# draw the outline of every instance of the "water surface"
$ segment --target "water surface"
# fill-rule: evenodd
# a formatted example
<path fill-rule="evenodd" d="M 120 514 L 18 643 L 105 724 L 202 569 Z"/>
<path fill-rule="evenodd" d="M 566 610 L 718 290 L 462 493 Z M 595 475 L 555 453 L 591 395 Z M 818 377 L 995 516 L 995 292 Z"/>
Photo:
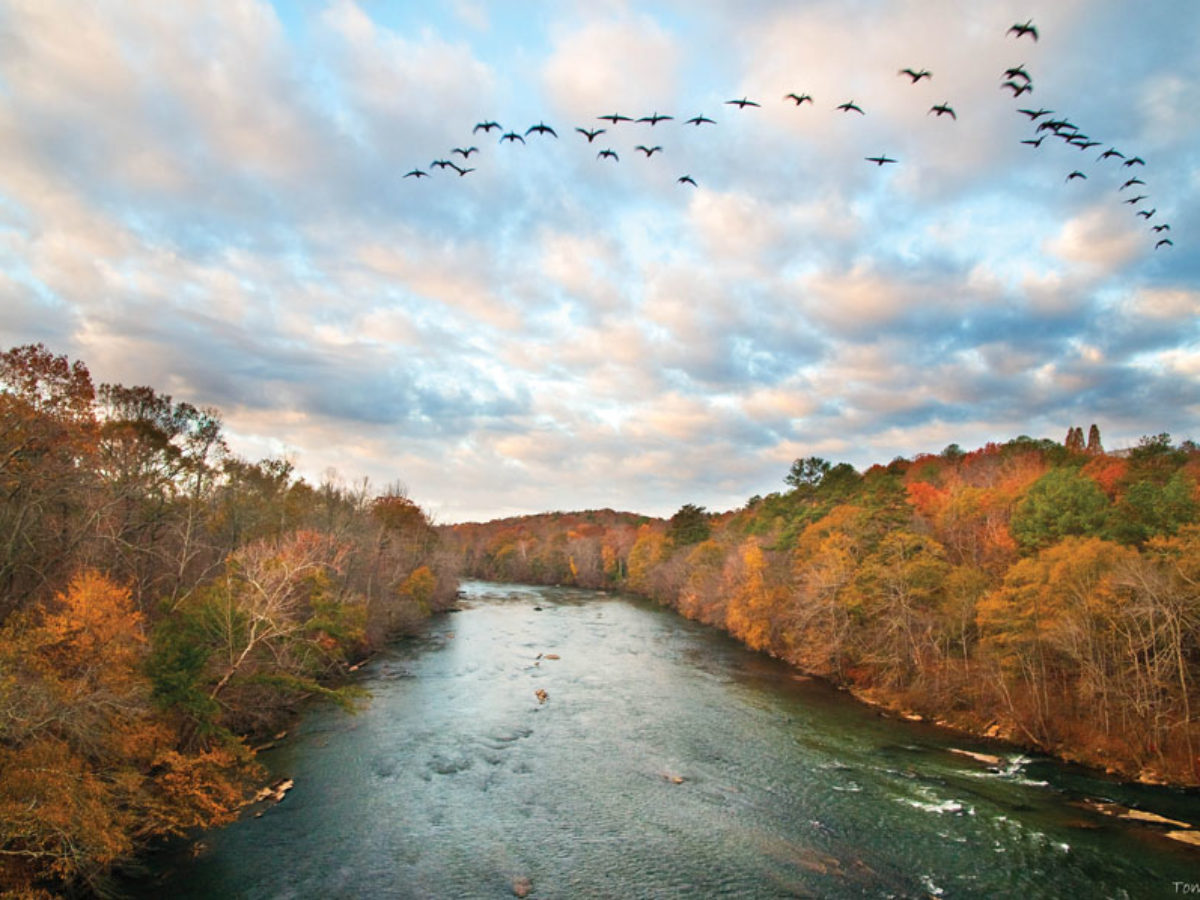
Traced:
<path fill-rule="evenodd" d="M 307 712 L 294 737 L 262 758 L 277 775 L 296 779 L 286 800 L 203 838 L 207 849 L 197 857 L 163 853 L 156 876 L 137 888 L 147 896 L 183 898 L 405 898 L 512 897 L 515 882 L 527 878 L 534 897 L 1167 897 L 1200 885 L 1200 852 L 1167 840 L 1161 828 L 1128 825 L 1077 804 L 1087 798 L 1108 799 L 1200 823 L 1197 797 L 1181 791 L 1125 786 L 1000 745 L 976 742 L 924 725 L 889 719 L 717 632 L 640 601 L 580 590 L 469 583 L 459 612 L 437 616 L 420 637 L 399 642 L 363 669 L 371 699 L 357 715 L 322 706 Z M 1001 763 L 989 767 L 950 748 L 998 754 Z"/>

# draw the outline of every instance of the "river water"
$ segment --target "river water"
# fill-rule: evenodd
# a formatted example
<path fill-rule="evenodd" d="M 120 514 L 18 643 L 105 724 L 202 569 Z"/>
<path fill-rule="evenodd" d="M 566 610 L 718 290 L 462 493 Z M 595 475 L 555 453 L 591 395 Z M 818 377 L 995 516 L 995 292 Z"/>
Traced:
<path fill-rule="evenodd" d="M 527 889 L 533 898 L 839 897 L 1167 897 L 1200 894 L 1200 851 L 1166 839 L 1164 828 L 1122 821 L 1081 805 L 1087 799 L 1108 800 L 1200 824 L 1200 801 L 1195 793 L 1123 785 L 995 743 L 974 741 L 926 725 L 891 719 L 715 631 L 638 600 L 582 590 L 468 583 L 458 612 L 433 618 L 422 636 L 397 643 L 362 670 L 371 699 L 355 715 L 327 705 L 308 711 L 291 739 L 261 757 L 277 776 L 296 780 L 285 800 L 204 837 L 202 853 L 162 852 L 135 895 L 176 898 L 502 898 Z M 953 749 L 999 756 L 992 766 Z"/>

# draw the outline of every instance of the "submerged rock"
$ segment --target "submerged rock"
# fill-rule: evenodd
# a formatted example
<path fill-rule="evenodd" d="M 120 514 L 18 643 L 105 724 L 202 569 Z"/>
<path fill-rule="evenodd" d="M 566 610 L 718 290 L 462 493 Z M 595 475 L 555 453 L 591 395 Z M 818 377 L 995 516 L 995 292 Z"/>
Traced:
<path fill-rule="evenodd" d="M 956 754 L 968 757 L 991 766 L 1000 766 L 1003 761 L 999 756 L 956 748 L 949 748 L 950 752 Z"/>
<path fill-rule="evenodd" d="M 535 695 L 538 700 L 539 704 L 545 703 L 548 698 L 548 693 L 543 689 L 538 689 L 535 693 Z"/>
<path fill-rule="evenodd" d="M 519 898 L 526 898 L 532 891 L 532 882 L 528 877 L 522 876 L 514 879 L 512 885 L 512 891 L 513 895 Z"/>

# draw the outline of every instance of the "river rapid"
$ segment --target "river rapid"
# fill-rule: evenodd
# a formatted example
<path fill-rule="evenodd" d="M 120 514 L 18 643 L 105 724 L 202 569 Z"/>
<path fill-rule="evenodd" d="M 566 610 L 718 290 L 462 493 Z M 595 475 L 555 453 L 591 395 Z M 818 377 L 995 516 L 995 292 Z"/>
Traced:
<path fill-rule="evenodd" d="M 1111 801 L 1200 825 L 1200 800 L 1194 792 L 1125 785 L 994 742 L 975 741 L 923 724 L 892 719 L 711 629 L 634 598 L 565 588 L 522 587 L 466 583 L 460 611 L 434 617 L 420 636 L 398 642 L 362 669 L 362 684 L 372 696 L 355 715 L 327 705 L 310 709 L 282 746 L 261 756 L 274 774 L 296 781 L 282 803 L 256 807 L 233 826 L 201 836 L 203 850 L 167 849 L 150 860 L 151 871 L 128 888 L 135 896 L 185 898 L 499 898 L 525 893 L 536 898 L 806 897 L 1019 898 L 1200 896 L 1200 851 L 1164 837 L 1167 827 L 1118 819 L 1086 804 L 1090 800 Z"/>

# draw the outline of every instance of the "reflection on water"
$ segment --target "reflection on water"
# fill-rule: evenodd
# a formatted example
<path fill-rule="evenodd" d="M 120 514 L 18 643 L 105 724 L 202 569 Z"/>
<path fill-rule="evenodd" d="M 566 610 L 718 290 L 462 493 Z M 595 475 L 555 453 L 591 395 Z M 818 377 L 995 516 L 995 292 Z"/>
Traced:
<path fill-rule="evenodd" d="M 284 802 L 206 837 L 202 855 L 163 854 L 157 876 L 135 888 L 141 895 L 189 898 L 506 897 L 530 887 L 530 897 L 1167 897 L 1178 882 L 1200 882 L 1200 853 L 1163 838 L 1160 828 L 1134 827 L 1072 803 L 1085 797 L 1102 797 L 1200 823 L 1195 795 L 1097 781 L 1088 773 L 916 724 L 887 720 L 819 682 L 797 681 L 788 667 L 739 646 L 722 634 L 641 602 L 593 592 L 472 583 L 460 611 L 435 618 L 421 637 L 399 643 L 366 667 L 363 679 L 373 698 L 356 716 L 329 707 L 311 710 L 293 741 L 263 759 L 297 783 Z M 952 751 L 952 747 L 999 755 L 997 766 Z"/>

